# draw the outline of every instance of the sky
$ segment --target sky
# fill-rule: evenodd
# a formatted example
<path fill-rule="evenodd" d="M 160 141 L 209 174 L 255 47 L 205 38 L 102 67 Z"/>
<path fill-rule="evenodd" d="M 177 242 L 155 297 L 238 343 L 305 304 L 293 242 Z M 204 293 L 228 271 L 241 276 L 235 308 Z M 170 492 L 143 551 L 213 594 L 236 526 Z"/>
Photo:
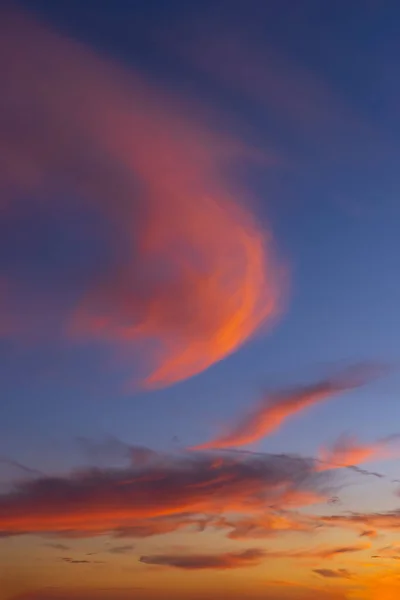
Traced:
<path fill-rule="evenodd" d="M 398 3 L 391 0 L 245 2 L 241 0 L 190 1 L 23 0 L 3 3 L 0 12 L 0 579 L 0 600 L 262 600 L 392 600 L 399 597 L 400 519 L 400 435 L 398 309 L 400 303 L 398 222 L 400 217 L 398 167 L 400 147 Z"/>

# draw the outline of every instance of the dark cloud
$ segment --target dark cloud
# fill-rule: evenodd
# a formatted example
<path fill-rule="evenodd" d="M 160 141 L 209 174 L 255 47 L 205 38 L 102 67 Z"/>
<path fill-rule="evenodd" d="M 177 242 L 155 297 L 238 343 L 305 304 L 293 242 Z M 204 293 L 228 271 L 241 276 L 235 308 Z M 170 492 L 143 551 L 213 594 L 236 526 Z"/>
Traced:
<path fill-rule="evenodd" d="M 314 572 L 322 577 L 327 578 L 342 578 L 349 579 L 353 576 L 351 572 L 350 572 L 346 569 L 336 569 L 338 570 L 330 569 L 314 569 Z"/>
<path fill-rule="evenodd" d="M 218 554 L 163 554 L 144 556 L 140 557 L 140 561 L 147 564 L 178 568 L 188 570 L 215 569 L 230 569 L 258 564 L 265 559 L 272 558 L 299 558 L 312 558 L 329 559 L 341 554 L 357 552 L 365 549 L 365 546 L 349 546 L 345 547 L 324 547 L 313 549 L 276 552 L 262 549 L 254 548 L 239 552 L 234 552 Z M 335 571 L 330 569 L 318 569 L 314 572 L 324 577 L 335 577 L 350 578 L 351 574 L 345 569 L 339 569 Z"/>
<path fill-rule="evenodd" d="M 260 563 L 264 559 L 272 558 L 277 559 L 307 559 L 311 558 L 326 559 L 330 559 L 343 554 L 358 552 L 370 547 L 366 545 L 355 545 L 353 546 L 323 547 L 295 550 L 276 551 L 265 549 L 259 549 L 255 548 L 246 550 L 242 552 L 236 552 L 220 554 L 163 554 L 144 556 L 140 557 L 141 562 L 148 564 L 173 567 L 190 570 L 205 569 L 225 569 L 236 568 Z M 343 570 L 342 577 L 345 577 L 345 570 Z"/>
<path fill-rule="evenodd" d="M 315 473 L 313 461 L 294 456 L 282 455 L 259 455 L 247 454 L 221 455 L 187 452 L 164 457 L 163 461 L 120 469 L 99 469 L 85 470 L 61 477 L 42 477 L 17 484 L 9 493 L 0 495 L 0 531 L 10 534 L 25 533 L 59 533 L 70 537 L 114 532 L 123 536 L 129 531 L 143 537 L 152 532 L 157 533 L 158 526 L 166 531 L 181 527 L 178 522 L 183 515 L 183 523 L 201 528 L 202 522 L 187 515 L 214 514 L 229 511 L 248 513 L 264 512 L 268 506 L 293 507 L 327 500 L 325 489 L 330 480 L 326 474 Z M 151 523 L 152 518 L 161 519 Z"/>
<path fill-rule="evenodd" d="M 89 564 L 105 564 L 105 561 L 100 561 L 94 560 L 96 561 L 84 559 L 75 559 L 68 557 L 64 557 L 66 558 L 61 558 L 62 561 L 67 563 L 76 565 Z"/>
<path fill-rule="evenodd" d="M 112 554 L 125 554 L 133 551 L 134 550 L 134 546 L 132 545 L 126 545 L 122 546 L 116 546 L 109 549 L 108 552 Z"/>
<path fill-rule="evenodd" d="M 241 552 L 235 552 L 219 554 L 196 554 L 174 555 L 159 555 L 141 556 L 140 561 L 146 564 L 173 567 L 186 570 L 191 570 L 214 569 L 218 570 L 233 569 L 241 567 L 246 567 L 258 564 L 262 561 L 265 556 L 265 551 L 255 548 L 245 550 Z"/>
<path fill-rule="evenodd" d="M 63 544 L 57 543 L 48 543 L 44 545 L 46 546 L 57 550 L 64 551 L 68 551 L 70 548 L 67 546 Z"/>
<path fill-rule="evenodd" d="M 64 562 L 66 562 L 72 564 L 91 564 L 92 561 L 86 560 L 80 560 L 74 559 L 67 557 L 60 559 Z"/>
<path fill-rule="evenodd" d="M 280 551 L 266 550 L 266 556 L 273 558 L 283 558 L 300 559 L 307 558 L 330 559 L 340 555 L 359 552 L 370 548 L 370 544 L 356 544 L 358 545 L 338 546 L 324 546 L 313 548 L 294 550 L 288 550 Z"/>

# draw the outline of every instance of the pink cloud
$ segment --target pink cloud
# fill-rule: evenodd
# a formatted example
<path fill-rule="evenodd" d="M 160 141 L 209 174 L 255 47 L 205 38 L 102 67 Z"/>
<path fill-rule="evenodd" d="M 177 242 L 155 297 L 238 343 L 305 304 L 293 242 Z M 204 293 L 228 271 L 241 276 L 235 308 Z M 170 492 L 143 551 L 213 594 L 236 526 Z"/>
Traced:
<path fill-rule="evenodd" d="M 332 397 L 354 389 L 366 383 L 372 378 L 380 374 L 382 368 L 375 365 L 361 365 L 347 369 L 337 376 L 306 386 L 302 386 L 278 393 L 271 394 L 261 401 L 255 408 L 224 434 L 208 442 L 198 445 L 195 449 L 225 448 L 250 444 L 262 438 L 280 428 L 287 419 L 319 403 L 326 401 Z"/>
<path fill-rule="evenodd" d="M 322 448 L 319 453 L 319 458 L 321 462 L 318 466 L 319 470 L 357 465 L 365 462 L 394 457 L 399 454 L 399 447 L 396 448 L 395 443 L 400 441 L 397 435 L 387 437 L 370 444 L 364 444 L 360 442 L 354 437 L 342 435 L 331 448 Z"/>
<path fill-rule="evenodd" d="M 2 10 L 0 29 L 0 128 L 2 172 L 0 182 L 6 202 L 25 194 L 54 202 L 58 192 L 72 194 L 107 221 L 118 256 L 117 264 L 105 266 L 99 276 L 90 282 L 68 325 L 69 334 L 79 339 L 93 338 L 125 346 L 141 342 L 141 348 L 150 348 L 148 386 L 166 385 L 199 373 L 235 350 L 281 310 L 281 296 L 284 272 L 276 261 L 271 232 L 259 223 L 244 205 L 245 193 L 228 173 L 236 163 L 251 156 L 252 151 L 236 140 L 214 132 L 201 120 L 195 117 L 188 103 L 178 100 L 148 81 L 139 72 L 129 71 L 97 56 L 89 49 L 56 33 L 17 12 Z"/>

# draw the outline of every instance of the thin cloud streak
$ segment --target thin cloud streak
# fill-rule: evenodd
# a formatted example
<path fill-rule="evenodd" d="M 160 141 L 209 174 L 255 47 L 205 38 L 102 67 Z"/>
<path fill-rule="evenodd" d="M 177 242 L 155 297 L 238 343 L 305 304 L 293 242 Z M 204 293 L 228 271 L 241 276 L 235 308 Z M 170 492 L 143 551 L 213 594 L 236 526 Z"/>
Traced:
<path fill-rule="evenodd" d="M 265 551 L 256 548 L 254 549 L 249 549 L 239 552 L 233 552 L 221 554 L 208 554 L 158 555 L 141 556 L 140 562 L 147 564 L 170 567 L 187 570 L 203 570 L 207 569 L 224 570 L 247 567 L 260 564 L 265 556 Z"/>
<path fill-rule="evenodd" d="M 353 575 L 351 572 L 344 568 L 340 569 L 336 569 L 338 570 L 330 569 L 314 569 L 313 572 L 320 576 L 324 578 L 332 579 L 336 579 L 340 578 L 349 579 L 353 577 Z"/>
<path fill-rule="evenodd" d="M 269 44 L 262 29 L 242 23 L 232 26 L 217 19 L 211 26 L 209 22 L 201 24 L 196 21 L 189 36 L 186 31 L 184 38 L 176 34 L 169 42 L 175 45 L 176 51 L 193 68 L 197 69 L 228 92 L 232 96 L 245 101 L 258 112 L 272 118 L 274 125 L 279 124 L 279 132 L 290 136 L 291 143 L 287 150 L 292 162 L 300 164 L 311 157 L 323 167 L 341 164 L 355 167 L 368 165 L 372 167 L 384 163 L 393 151 L 391 145 L 372 124 L 363 120 L 346 101 L 344 97 L 323 76 L 319 76 L 299 61 L 291 59 L 277 47 Z M 346 209 L 360 212 L 360 207 L 352 202 Z M 271 127 L 271 138 L 277 135 Z"/>
<path fill-rule="evenodd" d="M 368 533 L 372 534 L 368 537 L 374 537 L 374 532 L 381 530 L 390 531 L 396 531 L 400 530 L 400 510 L 392 510 L 394 511 L 365 513 L 355 512 L 350 512 L 346 514 L 338 515 L 328 515 L 320 517 L 321 523 L 346 528 L 361 530 L 361 533 L 365 535 L 365 527 L 369 528 Z"/>
<path fill-rule="evenodd" d="M 257 441 L 280 428 L 287 419 L 312 406 L 325 401 L 332 397 L 355 389 L 367 383 L 382 373 L 382 368 L 376 365 L 364 364 L 349 368 L 337 375 L 316 383 L 269 395 L 235 426 L 226 433 L 215 439 L 195 447 L 194 450 L 219 449 L 246 445 Z"/>
<path fill-rule="evenodd" d="M 315 558 L 324 560 L 329 559 L 345 554 L 350 554 L 362 551 L 370 548 L 370 544 L 364 543 L 366 544 L 357 544 L 345 546 L 328 546 L 296 550 L 272 551 L 266 551 L 266 556 L 271 558 L 294 559 L 300 559 Z"/>

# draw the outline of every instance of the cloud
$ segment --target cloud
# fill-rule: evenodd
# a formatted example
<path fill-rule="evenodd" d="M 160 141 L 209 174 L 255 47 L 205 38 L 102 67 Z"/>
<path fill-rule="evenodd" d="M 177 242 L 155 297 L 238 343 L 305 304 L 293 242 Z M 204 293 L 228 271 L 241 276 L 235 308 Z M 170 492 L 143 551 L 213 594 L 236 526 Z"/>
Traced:
<path fill-rule="evenodd" d="M 234 552 L 219 554 L 210 554 L 158 555 L 141 556 L 140 561 L 146 564 L 165 566 L 188 570 L 194 570 L 213 569 L 220 570 L 233 569 L 251 566 L 261 563 L 265 555 L 263 550 L 255 548 L 256 549 L 249 549 L 239 552 Z"/>
<path fill-rule="evenodd" d="M 270 128 L 270 139 L 274 140 L 274 135 L 280 136 L 278 142 L 282 140 L 282 134 L 292 140 L 286 153 L 299 164 L 311 159 L 322 167 L 337 168 L 338 164 L 349 166 L 382 165 L 391 150 L 389 144 L 383 140 L 382 133 L 368 123 L 364 122 L 340 93 L 332 87 L 327 79 L 279 49 L 279 44 L 272 45 L 266 41 L 265 30 L 256 25 L 253 12 L 249 21 L 241 15 L 234 25 L 216 18 L 199 24 L 198 19 L 188 35 L 186 27 L 184 38 L 179 30 L 171 36 L 177 51 L 190 65 L 209 77 L 211 82 L 218 85 L 238 101 L 247 103 L 256 115 L 269 115 L 276 127 Z M 303 19 L 302 26 L 310 20 L 306 10 L 301 12 L 296 6 L 296 19 Z M 348 208 L 357 214 L 363 210 L 358 203 L 351 202 Z M 260 24 L 268 20 L 275 22 L 275 14 L 272 19 L 264 14 L 259 19 Z"/>
<path fill-rule="evenodd" d="M 205 119 L 195 118 L 189 102 L 178 100 L 145 79 L 143 75 L 96 56 L 89 48 L 59 35 L 18 12 L 3 9 L 0 16 L 0 144 L 2 200 L 10 207 L 17 197 L 40 198 L 41 207 L 71 196 L 104 221 L 113 251 L 86 286 L 68 324 L 68 334 L 75 339 L 94 339 L 126 349 L 141 343 L 141 357 L 148 351 L 151 370 L 146 383 L 153 386 L 167 385 L 199 373 L 237 349 L 264 323 L 279 314 L 284 273 L 276 261 L 271 234 L 244 205 L 240 183 L 228 175 L 237 163 L 248 160 L 254 152 L 239 141 L 210 130 Z M 0 322 L 22 321 L 23 314 L 33 314 L 35 306 L 18 308 L 12 287 L 17 285 L 20 303 L 25 295 L 14 281 L 10 283 L 10 304 L 19 314 L 1 316 Z M 43 295 L 36 304 L 42 308 L 53 300 Z M 40 326 L 39 313 L 31 319 Z"/>
<path fill-rule="evenodd" d="M 381 529 L 386 530 L 391 530 L 395 531 L 400 529 L 400 510 L 393 510 L 393 511 L 369 513 L 363 513 L 351 512 L 341 515 L 328 515 L 320 517 L 321 522 L 329 525 L 333 525 L 341 527 L 361 530 L 361 534 L 366 535 L 365 528 L 369 528 L 370 537 L 374 537 L 374 532 Z"/>
<path fill-rule="evenodd" d="M 370 544 L 354 544 L 356 545 L 336 546 L 323 546 L 315 548 L 281 551 L 266 551 L 266 555 L 271 558 L 296 559 L 310 558 L 325 559 L 330 559 L 340 555 L 359 552 L 370 548 Z"/>
<path fill-rule="evenodd" d="M 342 578 L 349 579 L 353 577 L 352 573 L 350 572 L 346 569 L 342 568 L 343 569 L 336 569 L 338 570 L 330 569 L 314 569 L 314 572 L 324 578 Z"/>
<path fill-rule="evenodd" d="M 44 545 L 48 546 L 47 547 L 62 551 L 68 551 L 70 548 L 67 546 L 63 544 L 57 543 L 48 543 Z"/>
<path fill-rule="evenodd" d="M 288 418 L 314 405 L 325 401 L 333 396 L 352 390 L 368 382 L 382 372 L 382 367 L 370 364 L 365 364 L 352 367 L 337 375 L 310 385 L 295 388 L 269 395 L 235 426 L 219 437 L 203 444 L 198 445 L 195 449 L 212 449 L 246 445 L 254 442 L 278 429 Z"/>
<path fill-rule="evenodd" d="M 143 538 L 167 534 L 178 530 L 190 528 L 200 532 L 204 530 L 208 525 L 215 527 L 216 525 L 213 517 L 207 517 L 196 515 L 189 513 L 179 513 L 177 514 L 145 519 L 137 519 L 128 526 L 122 526 L 114 529 L 113 534 L 115 538 Z"/>
<path fill-rule="evenodd" d="M 109 549 L 108 552 L 112 554 L 125 554 L 133 551 L 134 547 L 133 545 L 124 545 L 122 546 L 116 546 Z"/>
<path fill-rule="evenodd" d="M 220 570 L 251 566 L 261 563 L 264 559 L 273 558 L 295 559 L 310 558 L 329 559 L 341 554 L 357 552 L 362 550 L 369 546 L 363 545 L 356 546 L 330 547 L 325 547 L 313 549 L 275 552 L 267 550 L 257 549 L 248 549 L 244 551 L 219 554 L 188 554 L 174 555 L 164 554 L 145 556 L 140 557 L 140 561 L 146 564 L 165 566 L 189 570 L 214 569 Z M 349 577 L 349 572 L 344 569 L 336 572 L 342 572 L 341 577 Z M 328 572 L 330 569 L 320 571 Z"/>
<path fill-rule="evenodd" d="M 83 470 L 67 476 L 37 478 L 17 484 L 10 492 L 0 495 L 0 531 L 5 535 L 24 533 L 56 533 L 66 535 L 96 535 L 100 532 L 134 532 L 136 527 L 139 536 L 152 532 L 168 531 L 179 526 L 173 522 L 183 515 L 185 525 L 196 524 L 196 516 L 203 514 L 220 514 L 227 511 L 249 514 L 263 513 L 268 506 L 300 506 L 310 501 L 310 494 L 323 498 L 324 489 L 329 481 L 324 473 L 315 473 L 313 461 L 294 456 L 239 454 L 232 456 L 188 452 L 164 457 L 164 461 L 120 469 L 101 469 Z M 169 518 L 173 521 L 150 523 L 152 518 Z M 197 517 L 197 526 L 202 522 Z"/>
<path fill-rule="evenodd" d="M 396 455 L 396 449 L 389 446 L 394 442 L 400 443 L 400 435 L 392 435 L 371 444 L 363 444 L 357 441 L 355 437 L 346 435 L 342 435 L 330 449 L 322 448 L 319 453 L 319 459 L 322 463 L 317 467 L 321 470 L 332 468 L 343 467 L 355 465 L 365 462 L 392 457 Z M 397 447 L 397 455 L 400 450 Z"/>
<path fill-rule="evenodd" d="M 389 559 L 400 560 L 400 546 L 392 544 L 392 545 L 387 546 L 380 548 L 375 552 L 377 553 L 371 557 L 373 558 L 384 558 Z"/>
<path fill-rule="evenodd" d="M 317 526 L 314 520 L 306 518 L 307 516 L 297 513 L 279 510 L 270 510 L 260 516 L 251 516 L 240 518 L 232 518 L 222 517 L 217 521 L 212 523 L 213 527 L 224 529 L 230 529 L 227 538 L 240 540 L 245 539 L 262 539 L 286 532 L 299 532 L 312 531 Z"/>
<path fill-rule="evenodd" d="M 92 562 L 93 561 L 85 560 L 78 560 L 67 557 L 60 559 L 64 562 L 66 562 L 72 564 L 91 564 Z"/>
<path fill-rule="evenodd" d="M 369 530 L 365 530 L 360 533 L 360 537 L 366 537 L 373 538 L 377 537 L 378 534 L 377 534 L 376 530 L 370 529 Z"/>

